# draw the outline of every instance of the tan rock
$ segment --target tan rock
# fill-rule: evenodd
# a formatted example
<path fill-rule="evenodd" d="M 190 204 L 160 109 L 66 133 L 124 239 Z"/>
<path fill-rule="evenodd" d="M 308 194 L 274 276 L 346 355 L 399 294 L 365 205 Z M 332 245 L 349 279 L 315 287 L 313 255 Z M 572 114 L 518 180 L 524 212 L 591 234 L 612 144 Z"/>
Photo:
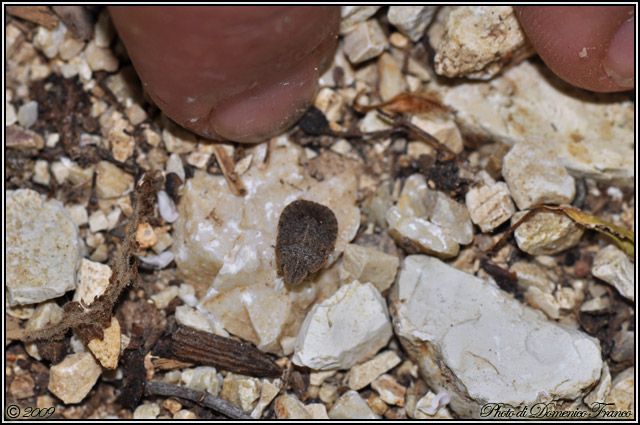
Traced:
<path fill-rule="evenodd" d="M 413 116 L 410 122 L 424 131 L 436 138 L 440 142 L 456 153 L 462 152 L 463 148 L 463 143 L 462 136 L 455 122 L 451 119 L 426 119 L 419 116 Z"/>
<path fill-rule="evenodd" d="M 91 305 L 96 298 L 104 293 L 108 286 L 112 271 L 109 266 L 85 259 L 82 259 L 78 272 L 78 284 L 73 300 L 86 305 Z"/>
<path fill-rule="evenodd" d="M 598 252 L 594 259 L 592 270 L 592 274 L 597 277 L 612 285 L 618 290 L 620 294 L 634 302 L 635 279 L 634 281 L 634 265 L 625 253 L 613 245 L 609 245 Z"/>
<path fill-rule="evenodd" d="M 478 188 L 473 188 L 468 191 L 466 195 L 466 204 L 471 218 L 474 223 L 480 227 L 483 232 L 489 232 L 508 220 L 515 212 L 515 208 L 510 196 L 507 185 L 503 182 L 485 185 Z"/>
<path fill-rule="evenodd" d="M 310 415 L 312 419 L 316 420 L 323 419 L 330 419 L 327 412 L 325 405 L 321 403 L 313 403 L 311 404 L 305 405 L 305 408 Z"/>
<path fill-rule="evenodd" d="M 548 212 L 537 212 L 517 228 L 514 233 L 516 241 L 520 249 L 532 255 L 553 255 L 577 245 L 581 238 L 584 232 L 584 228 L 576 223 L 565 215 Z M 512 224 L 517 223 L 523 216 L 527 212 L 521 212 L 515 214 L 512 218 Z"/>
<path fill-rule="evenodd" d="M 379 354 L 372 359 L 360 365 L 354 366 L 350 371 L 348 375 L 348 385 L 353 390 L 360 390 L 368 385 L 381 375 L 398 365 L 402 361 L 394 351 L 389 350 Z"/>
<path fill-rule="evenodd" d="M 61 363 L 51 366 L 48 388 L 55 396 L 59 398 L 66 404 L 72 404 L 81 402 L 91 390 L 102 372 L 102 368 L 90 352 L 84 352 L 80 353 L 67 355 Z"/>
<path fill-rule="evenodd" d="M 306 409 L 304 405 L 295 395 L 288 394 L 277 397 L 274 403 L 274 409 L 277 419 L 312 419 L 311 414 Z"/>
<path fill-rule="evenodd" d="M 103 339 L 101 340 L 97 338 L 90 341 L 87 345 L 90 350 L 100 362 L 104 368 L 111 370 L 115 369 L 117 366 L 120 353 L 121 335 L 119 321 L 113 316 L 109 328 L 103 329 Z"/>
<path fill-rule="evenodd" d="M 11 125 L 6 128 L 5 140 L 6 140 L 6 148 L 25 150 L 26 149 L 42 149 L 45 145 L 45 141 L 39 134 L 29 130 L 26 130 L 16 125 Z"/>
<path fill-rule="evenodd" d="M 160 413 L 160 406 L 156 403 L 145 403 L 138 406 L 133 413 L 133 419 L 156 419 Z"/>
<path fill-rule="evenodd" d="M 273 400 L 277 396 L 280 391 L 280 387 L 277 385 L 275 385 L 266 379 L 262 379 L 262 386 L 260 396 L 258 402 L 251 413 L 251 416 L 255 419 L 260 419 L 264 410 Z"/>
<path fill-rule="evenodd" d="M 98 46 L 95 41 L 90 41 L 84 51 L 88 63 L 92 71 L 101 71 L 114 72 L 118 70 L 118 59 L 113 54 L 110 49 Z"/>
<path fill-rule="evenodd" d="M 345 248 L 342 262 L 339 269 L 340 279 L 344 284 L 356 280 L 363 282 L 370 282 L 381 292 L 390 287 L 394 280 L 399 263 L 398 257 L 387 254 L 374 248 L 362 246 L 354 244 L 348 244 Z"/>
<path fill-rule="evenodd" d="M 345 419 L 380 419 L 380 416 L 376 415 L 356 391 L 352 390 L 349 390 L 342 395 L 335 403 L 328 414 L 330 418 L 334 420 Z"/>
<path fill-rule="evenodd" d="M 192 411 L 184 409 L 182 409 L 173 415 L 173 419 L 181 420 L 192 419 L 198 419 L 198 417 Z"/>
<path fill-rule="evenodd" d="M 403 407 L 405 402 L 405 398 L 406 388 L 399 384 L 393 376 L 387 374 L 383 374 L 371 383 L 372 388 L 377 391 L 381 399 L 386 403 Z"/>
<path fill-rule="evenodd" d="M 387 101 L 406 90 L 405 81 L 402 72 L 402 64 L 397 61 L 390 53 L 384 53 L 378 58 L 377 63 L 379 79 L 379 83 L 378 83 L 380 95 L 383 101 Z"/>
<path fill-rule="evenodd" d="M 362 62 L 379 56 L 382 52 L 388 48 L 388 41 L 376 19 L 372 19 L 358 24 L 344 37 L 344 52 L 348 57 L 350 62 L 354 64 Z"/>
<path fill-rule="evenodd" d="M 252 411 L 256 405 L 260 396 L 261 388 L 261 383 L 259 379 L 228 373 L 224 381 L 223 387 L 219 397 L 227 401 L 237 407 L 248 413 Z"/>
<path fill-rule="evenodd" d="M 145 249 L 152 247 L 156 243 L 158 239 L 156 234 L 152 226 L 148 223 L 140 223 L 136 231 L 136 240 L 141 248 Z"/>
<path fill-rule="evenodd" d="M 626 419 L 635 418 L 635 405 L 634 401 L 635 385 L 635 372 L 634 367 L 630 367 L 617 375 L 611 384 L 611 390 L 607 398 L 606 403 L 614 403 L 616 409 L 605 408 L 605 410 L 615 410 L 621 412 L 625 412 L 624 417 L 620 413 L 617 417 L 622 417 Z M 610 413 L 609 417 L 614 417 Z"/>
<path fill-rule="evenodd" d="M 387 15 L 389 22 L 397 28 L 401 32 L 410 38 L 414 42 L 418 41 L 424 34 L 425 30 L 430 23 L 439 6 L 394 6 L 389 7 Z"/>

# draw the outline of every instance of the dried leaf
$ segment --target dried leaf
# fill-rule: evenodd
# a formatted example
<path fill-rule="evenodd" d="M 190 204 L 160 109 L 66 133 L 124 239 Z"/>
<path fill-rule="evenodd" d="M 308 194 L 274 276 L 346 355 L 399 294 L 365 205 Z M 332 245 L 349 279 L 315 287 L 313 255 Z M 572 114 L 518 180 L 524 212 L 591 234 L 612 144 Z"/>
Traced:
<path fill-rule="evenodd" d="M 426 114 L 436 113 L 441 114 L 445 114 L 451 111 L 438 99 L 433 95 L 426 93 L 402 93 L 389 100 L 375 105 L 364 106 L 357 103 L 358 97 L 354 100 L 353 107 L 358 113 L 365 113 L 372 110 L 380 108 L 393 113 Z"/>
<path fill-rule="evenodd" d="M 318 136 L 331 133 L 328 121 L 323 113 L 319 109 L 315 107 L 311 107 L 304 116 L 300 119 L 299 123 L 299 127 L 307 134 L 313 136 Z"/>
<path fill-rule="evenodd" d="M 276 257 L 278 265 L 278 274 L 283 275 L 286 283 L 290 285 L 296 285 L 301 283 L 311 274 L 320 270 L 324 265 L 335 244 L 338 230 L 338 224 L 335 214 L 326 206 L 308 200 L 298 200 L 291 203 L 283 210 L 278 223 L 278 234 L 276 244 Z"/>

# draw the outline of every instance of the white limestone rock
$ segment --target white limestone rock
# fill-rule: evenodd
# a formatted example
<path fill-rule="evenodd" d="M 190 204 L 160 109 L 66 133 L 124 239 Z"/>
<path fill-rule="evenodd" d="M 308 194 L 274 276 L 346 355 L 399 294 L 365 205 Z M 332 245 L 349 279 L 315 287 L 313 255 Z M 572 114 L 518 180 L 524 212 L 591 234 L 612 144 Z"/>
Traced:
<path fill-rule="evenodd" d="M 492 78 L 497 74 L 507 65 L 531 55 L 533 51 L 519 23 L 511 6 L 460 6 L 444 9 L 440 13 L 447 15 L 439 18 L 442 22 L 441 26 L 434 25 L 430 30 L 430 38 L 432 45 L 436 51 L 434 62 L 436 72 L 447 77 L 459 77 L 464 76 L 468 78 L 484 80 Z M 436 36 L 433 32 L 443 32 Z"/>
<path fill-rule="evenodd" d="M 82 259 L 78 272 L 78 285 L 73 297 L 73 301 L 79 302 L 88 306 L 92 304 L 95 298 L 103 294 L 106 290 L 109 284 L 109 280 L 112 274 L 111 268 L 107 265 L 102 264 L 85 259 Z"/>
<path fill-rule="evenodd" d="M 379 354 L 372 359 L 362 364 L 353 367 L 348 374 L 348 384 L 351 389 L 355 390 L 359 390 L 367 386 L 377 378 L 399 364 L 400 364 L 401 360 L 395 352 L 391 350 L 389 350 Z"/>
<path fill-rule="evenodd" d="M 635 301 L 634 291 L 635 287 L 634 272 L 634 265 L 626 254 L 614 245 L 609 245 L 598 252 L 594 259 L 594 262 L 591 270 L 593 275 L 612 285 L 618 290 L 620 294 L 632 301 Z"/>
<path fill-rule="evenodd" d="M 288 393 L 277 398 L 274 403 L 274 410 L 277 419 L 312 419 L 311 414 L 306 410 L 304 404 L 294 395 Z"/>
<path fill-rule="evenodd" d="M 419 365 L 422 377 L 435 392 L 446 391 L 451 398 L 451 408 L 464 418 L 479 418 L 482 405 L 493 402 L 512 406 L 531 405 L 544 400 L 573 399 L 586 395 L 601 376 L 602 360 L 598 341 L 578 331 L 549 322 L 538 312 L 523 305 L 491 284 L 447 265 L 436 258 L 424 256 L 409 256 L 403 262 L 398 280 L 392 292 L 391 308 L 396 334 L 412 360 Z"/>
<path fill-rule="evenodd" d="M 376 288 L 372 284 L 355 281 L 350 284 L 342 286 L 333 296 L 314 306 L 308 314 L 299 332 L 292 361 L 295 365 L 308 367 L 315 370 L 348 369 L 356 364 L 366 360 L 387 344 L 392 334 L 386 303 Z"/>
<path fill-rule="evenodd" d="M 467 192 L 465 200 L 472 221 L 481 228 L 482 232 L 490 232 L 510 218 L 515 212 L 515 208 L 510 196 L 506 183 L 502 182 L 490 184 L 476 188 L 472 188 Z"/>
<path fill-rule="evenodd" d="M 261 382 L 259 379 L 236 374 L 228 373 L 224 380 L 222 390 L 220 393 L 220 398 L 227 401 L 247 413 L 250 413 L 256 407 L 261 391 Z"/>
<path fill-rule="evenodd" d="M 381 417 L 373 412 L 364 399 L 354 390 L 349 390 L 342 395 L 335 403 L 328 413 L 329 417 L 334 420 L 347 419 L 381 419 Z"/>
<path fill-rule="evenodd" d="M 524 61 L 489 82 L 461 82 L 446 84 L 434 80 L 426 87 L 441 94 L 443 103 L 454 111 L 456 121 L 464 132 L 511 145 L 525 141 L 539 145 L 557 157 L 573 176 L 594 178 L 601 181 L 609 181 L 629 186 L 633 184 L 635 175 L 634 159 L 635 147 L 634 105 L 625 94 L 609 93 L 605 94 L 588 92 L 574 87 L 560 80 L 545 65 Z M 518 165 L 521 169 L 525 169 L 522 163 Z"/>
<path fill-rule="evenodd" d="M 354 26 L 367 20 L 376 13 L 381 6 L 356 6 L 341 6 L 341 13 L 340 34 L 344 36 L 354 28 Z"/>
<path fill-rule="evenodd" d="M 49 391 L 57 397 L 61 399 L 65 404 L 73 404 L 81 402 L 91 390 L 102 372 L 102 368 L 90 352 L 86 351 L 80 353 L 72 354 L 65 357 L 63 361 L 55 365 L 51 366 L 48 387 Z"/>
<path fill-rule="evenodd" d="M 29 101 L 21 106 L 18 110 L 17 117 L 19 123 L 21 127 L 27 129 L 33 125 L 37 121 L 38 115 L 38 103 L 35 101 Z"/>
<path fill-rule="evenodd" d="M 426 207 L 432 211 L 429 215 L 429 220 L 443 229 L 448 233 L 454 241 L 462 245 L 470 244 L 473 240 L 473 226 L 466 206 L 453 200 L 442 192 L 436 191 L 435 196 L 427 197 L 424 203 L 433 202 L 432 206 Z"/>
<path fill-rule="evenodd" d="M 584 228 L 563 214 L 558 214 L 550 212 L 537 212 L 523 223 L 515 230 L 514 235 L 519 248 L 532 255 L 553 255 L 570 248 L 578 244 L 584 232 Z M 527 212 L 523 211 L 515 214 L 512 218 L 512 225 L 518 222 Z"/>
<path fill-rule="evenodd" d="M 389 43 L 377 20 L 373 19 L 358 24 L 344 37 L 344 51 L 351 63 L 355 64 L 369 60 L 378 56 L 387 49 Z"/>
<path fill-rule="evenodd" d="M 241 178 L 248 193 L 243 197 L 235 196 L 231 191 L 225 178 L 197 171 L 194 177 L 186 182 L 178 209 L 180 218 L 174 223 L 174 242 L 172 246 L 179 272 L 186 278 L 210 286 L 207 294 L 197 307 L 202 312 L 208 314 L 231 333 L 256 344 L 260 349 L 271 352 L 281 352 L 280 340 L 285 337 L 295 337 L 306 314 L 317 297 L 326 298 L 336 291 L 339 281 L 335 262 L 348 242 L 355 236 L 360 223 L 360 212 L 356 205 L 357 189 L 357 166 L 351 161 L 333 153 L 327 153 L 311 160 L 310 164 L 324 177 L 320 182 L 309 175 L 309 167 L 302 167 L 298 164 L 304 160 L 304 151 L 283 136 L 273 143 L 268 161 L 264 162 L 266 144 L 257 145 L 246 152 L 254 156 L 254 163 Z M 330 208 L 336 216 L 338 223 L 338 237 L 324 269 L 297 287 L 288 287 L 277 273 L 274 245 L 276 240 L 279 216 L 286 205 L 299 198 L 320 203 Z"/>
<path fill-rule="evenodd" d="M 61 296 L 66 292 L 76 287 L 76 272 L 81 256 L 80 252 L 82 244 L 78 234 L 78 229 L 60 202 L 54 199 L 47 201 L 38 193 L 30 189 L 19 189 L 6 191 L 6 232 L 5 236 L 6 246 L 6 292 L 8 304 L 12 306 L 37 303 Z"/>
<path fill-rule="evenodd" d="M 370 282 L 381 292 L 389 288 L 394 281 L 399 263 L 398 257 L 387 254 L 374 248 L 362 246 L 354 244 L 348 244 L 345 248 L 342 262 L 339 269 L 340 280 L 344 283 L 352 282 L 353 280 L 357 280 L 361 282 Z"/>
<path fill-rule="evenodd" d="M 385 52 L 378 58 L 377 63 L 378 73 L 379 77 L 378 82 L 379 92 L 382 100 L 387 101 L 406 91 L 405 79 L 402 73 L 402 63 L 395 58 L 390 54 Z"/>
<path fill-rule="evenodd" d="M 387 15 L 389 22 L 396 27 L 399 31 L 407 36 L 414 42 L 418 41 L 424 34 L 425 30 L 430 23 L 439 6 L 390 6 Z"/>

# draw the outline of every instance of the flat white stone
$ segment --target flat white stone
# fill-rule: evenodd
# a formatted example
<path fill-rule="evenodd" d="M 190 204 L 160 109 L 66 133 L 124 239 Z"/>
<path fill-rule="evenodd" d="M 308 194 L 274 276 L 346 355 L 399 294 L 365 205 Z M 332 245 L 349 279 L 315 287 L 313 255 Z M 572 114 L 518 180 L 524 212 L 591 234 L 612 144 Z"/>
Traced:
<path fill-rule="evenodd" d="M 57 27 L 52 30 L 49 30 L 41 26 L 38 26 L 35 36 L 33 39 L 33 46 L 42 52 L 47 58 L 51 59 L 57 56 L 59 47 L 61 44 L 67 31 L 66 27 L 61 21 Z"/>
<path fill-rule="evenodd" d="M 594 259 L 594 262 L 591 270 L 593 275 L 612 285 L 625 297 L 633 301 L 635 300 L 634 291 L 635 287 L 634 272 L 634 264 L 630 261 L 628 256 L 614 245 L 609 245 L 598 252 Z"/>
<path fill-rule="evenodd" d="M 481 228 L 482 232 L 489 232 L 499 226 L 510 218 L 515 212 L 515 208 L 510 196 L 506 183 L 502 182 L 485 185 L 478 188 L 472 188 L 467 192 L 465 200 L 472 221 Z"/>
<path fill-rule="evenodd" d="M 375 287 L 369 283 L 362 284 L 355 280 L 350 284 L 342 286 L 335 294 L 321 303 L 314 305 L 303 323 L 297 338 L 292 362 L 299 366 L 305 366 L 315 370 L 347 369 L 369 358 L 388 343 L 392 333 L 385 301 Z"/>
<path fill-rule="evenodd" d="M 18 109 L 17 118 L 19 123 L 22 127 L 27 129 L 33 125 L 37 121 L 38 115 L 38 103 L 35 101 L 31 101 L 24 104 Z"/>
<path fill-rule="evenodd" d="M 429 221 L 444 229 L 451 237 L 456 242 L 463 245 L 470 244 L 473 240 L 473 226 L 466 206 L 453 200 L 442 192 L 438 191 L 430 199 L 434 201 L 432 206 L 427 208 L 431 210 L 429 217 Z"/>
<path fill-rule="evenodd" d="M 344 37 L 344 51 L 351 63 L 356 64 L 377 57 L 388 48 L 388 41 L 377 20 L 373 19 L 358 24 Z"/>
<path fill-rule="evenodd" d="M 281 352 L 280 338 L 295 337 L 306 314 L 317 297 L 327 298 L 336 290 L 339 282 L 335 262 L 348 242 L 354 237 L 360 224 L 360 209 L 355 205 L 357 196 L 357 169 L 351 161 L 335 154 L 322 155 L 312 160 L 325 179 L 318 181 L 309 175 L 308 169 L 297 164 L 304 159 L 304 150 L 282 137 L 280 146 L 272 146 L 268 162 L 264 163 L 266 145 L 261 143 L 247 152 L 254 155 L 254 163 L 241 178 L 248 193 L 243 197 L 235 196 L 231 191 L 225 178 L 197 171 L 194 177 L 186 182 L 179 206 L 179 217 L 174 226 L 172 251 L 176 254 L 176 263 L 181 274 L 190 280 L 210 285 L 208 293 L 198 306 L 199 310 L 210 315 L 231 333 L 254 343 L 264 351 Z M 338 235 L 334 250 L 329 256 L 325 269 L 295 288 L 288 287 L 277 274 L 274 245 L 276 240 L 279 217 L 285 206 L 297 199 L 305 199 L 323 204 L 333 210 L 338 222 Z"/>
<path fill-rule="evenodd" d="M 537 212 L 523 223 L 515 230 L 514 235 L 519 248 L 532 255 L 553 255 L 577 245 L 581 238 L 585 229 L 563 214 L 559 214 L 550 212 Z M 515 214 L 512 218 L 512 225 L 516 223 L 527 213 L 523 211 Z"/>
<path fill-rule="evenodd" d="M 37 303 L 61 296 L 66 292 L 76 287 L 76 272 L 80 259 L 81 241 L 78 234 L 78 229 L 60 202 L 54 199 L 47 201 L 38 193 L 30 189 L 6 191 L 6 232 L 5 236 L 6 246 L 6 290 L 7 300 L 10 306 Z"/>
<path fill-rule="evenodd" d="M 347 419 L 380 419 L 381 417 L 375 414 L 367 404 L 357 392 L 353 390 L 349 390 L 342 395 L 335 403 L 328 414 L 330 418 L 334 420 Z"/>
<path fill-rule="evenodd" d="M 349 371 L 348 378 L 348 384 L 351 389 L 355 390 L 359 390 L 367 386 L 377 378 L 399 364 L 400 364 L 401 360 L 395 352 L 391 350 L 379 354 L 372 359 L 362 364 L 355 366 Z"/>
<path fill-rule="evenodd" d="M 574 176 L 594 178 L 601 181 L 614 181 L 626 185 L 632 185 L 635 175 L 634 158 L 635 136 L 634 105 L 625 94 L 609 93 L 593 93 L 570 86 L 551 73 L 545 65 L 524 61 L 488 82 L 462 82 L 442 84 L 434 79 L 427 87 L 441 94 L 443 103 L 454 110 L 456 121 L 465 132 L 512 145 L 524 141 L 538 144 L 553 153 Z M 526 169 L 521 162 L 518 167 Z"/>
<path fill-rule="evenodd" d="M 90 352 L 86 351 L 80 353 L 67 355 L 61 363 L 51 366 L 48 387 L 49 391 L 57 397 L 61 399 L 65 404 L 73 404 L 81 402 L 87 395 L 97 381 L 102 372 L 102 368 Z"/>
<path fill-rule="evenodd" d="M 531 405 L 542 400 L 575 399 L 588 393 L 600 377 L 602 366 L 601 352 L 598 341 L 576 330 L 564 327 L 548 321 L 538 312 L 522 304 L 494 286 L 478 278 L 460 271 L 430 256 L 408 256 L 403 262 L 398 280 L 392 292 L 391 308 L 396 333 L 411 359 L 420 366 L 422 376 L 433 391 L 446 391 L 451 397 L 451 408 L 464 417 L 479 418 L 482 406 L 489 402 L 502 403 L 512 406 Z"/>
<path fill-rule="evenodd" d="M 419 40 L 424 34 L 425 30 L 430 23 L 439 6 L 390 6 L 387 15 L 389 22 L 396 27 L 399 31 L 407 36 L 414 42 Z"/>
<path fill-rule="evenodd" d="M 352 244 L 348 244 L 345 248 L 342 262 L 339 269 L 340 279 L 344 284 L 356 280 L 363 282 L 370 282 L 381 292 L 390 287 L 394 280 L 399 263 L 398 257 L 387 254 L 374 248 Z"/>

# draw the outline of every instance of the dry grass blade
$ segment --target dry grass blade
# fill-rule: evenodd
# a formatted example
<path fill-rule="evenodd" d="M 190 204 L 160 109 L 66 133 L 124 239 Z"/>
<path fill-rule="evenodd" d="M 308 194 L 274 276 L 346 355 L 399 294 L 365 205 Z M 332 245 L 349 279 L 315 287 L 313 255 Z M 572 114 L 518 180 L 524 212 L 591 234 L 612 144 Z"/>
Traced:
<path fill-rule="evenodd" d="M 434 96 L 427 93 L 400 93 L 388 101 L 373 105 L 365 106 L 358 103 L 359 94 L 354 100 L 353 107 L 357 112 L 362 113 L 377 109 L 382 109 L 389 112 L 394 113 L 425 114 L 437 113 L 440 114 L 446 114 L 451 111 Z"/>
<path fill-rule="evenodd" d="M 147 381 L 145 387 L 146 391 L 151 394 L 172 397 L 176 397 L 193 401 L 211 409 L 221 413 L 233 419 L 254 419 L 243 411 L 219 398 L 207 393 L 187 388 L 160 382 Z"/>
<path fill-rule="evenodd" d="M 235 165 L 222 146 L 218 144 L 213 145 L 214 154 L 223 174 L 229 185 L 233 193 L 237 196 L 243 196 L 246 194 L 246 190 L 239 177 L 235 172 Z"/>

